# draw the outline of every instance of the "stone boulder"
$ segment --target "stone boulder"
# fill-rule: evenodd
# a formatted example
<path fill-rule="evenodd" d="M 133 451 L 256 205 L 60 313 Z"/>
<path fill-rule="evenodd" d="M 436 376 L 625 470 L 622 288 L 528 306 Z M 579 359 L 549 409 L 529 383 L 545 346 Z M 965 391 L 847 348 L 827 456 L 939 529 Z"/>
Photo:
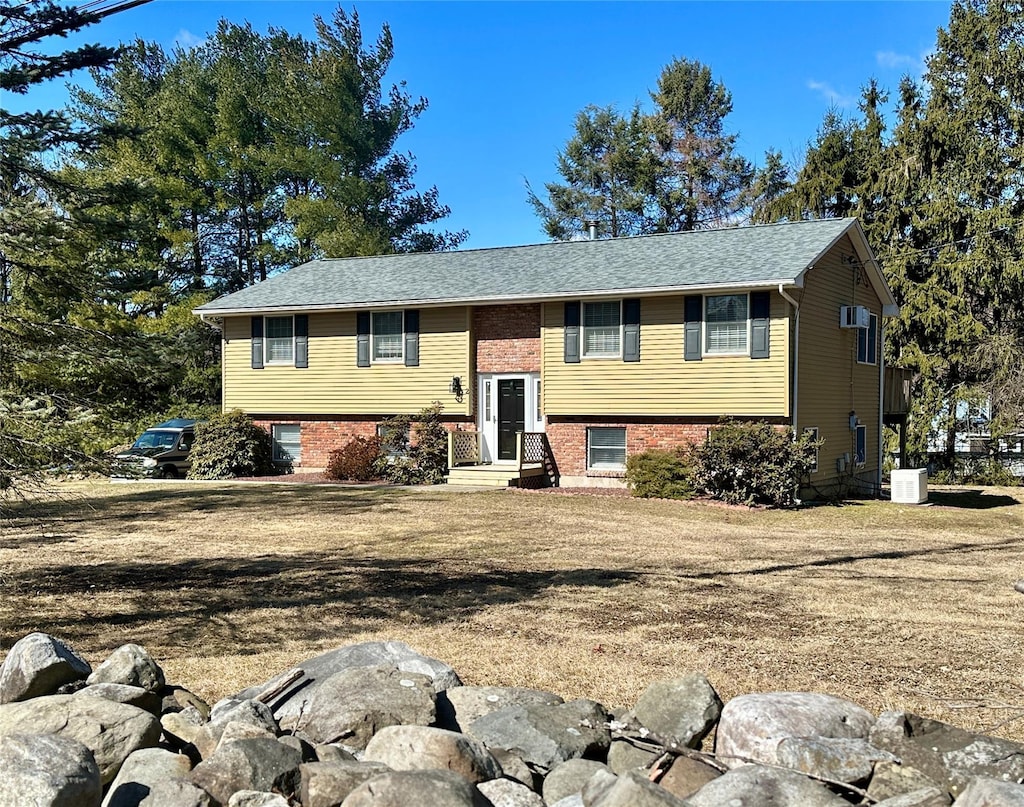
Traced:
<path fill-rule="evenodd" d="M 553 705 L 537 704 L 510 706 L 480 717 L 469 726 L 466 733 L 480 741 L 489 748 L 512 750 L 530 764 L 547 770 L 574 757 L 605 757 L 610 741 L 609 731 L 604 726 L 610 718 L 603 706 L 591 700 L 577 700 L 571 702 Z"/>
<path fill-rule="evenodd" d="M 685 756 L 677 756 L 668 769 L 658 782 L 663 788 L 679 798 L 686 799 L 705 785 L 722 775 L 720 770 L 705 762 Z"/>
<path fill-rule="evenodd" d="M 165 677 L 162 669 L 143 647 L 129 643 L 116 649 L 88 676 L 87 683 L 91 685 L 105 683 L 135 686 L 154 693 L 159 692 L 165 685 Z"/>
<path fill-rule="evenodd" d="M 301 677 L 269 701 L 275 716 L 285 726 L 293 725 L 303 710 L 304 704 L 311 702 L 322 683 L 339 672 L 362 667 L 384 667 L 397 669 L 404 673 L 414 673 L 428 677 L 435 693 L 461 685 L 461 681 L 453 668 L 438 660 L 419 654 L 403 641 L 385 641 L 360 643 L 335 649 L 316 657 L 301 662 L 295 666 L 302 671 Z M 236 695 L 236 699 L 256 698 L 262 694 L 270 691 L 287 679 L 292 670 L 287 670 L 258 685 L 246 689 Z"/>
<path fill-rule="evenodd" d="M 663 788 L 651 782 L 648 778 L 638 771 L 630 771 L 618 777 L 608 772 L 599 772 L 593 776 L 583 789 L 582 800 L 583 807 L 689 807 L 688 803 L 676 797 Z"/>
<path fill-rule="evenodd" d="M 937 782 L 955 796 L 959 795 L 971 779 L 981 776 L 1003 781 L 1018 782 L 1024 779 L 1024 745 L 1001 739 L 977 734 L 937 721 L 902 712 L 886 712 L 881 715 L 870 736 L 871 743 L 894 754 L 905 765 L 911 766 Z"/>
<path fill-rule="evenodd" d="M 244 790 L 233 793 L 226 807 L 290 807 L 289 801 L 280 795 L 268 792 L 247 790 Z"/>
<path fill-rule="evenodd" d="M 99 805 L 102 791 L 100 772 L 92 753 L 84 744 L 74 739 L 51 734 L 28 735 L 14 734 L 0 738 L 0 805 L 31 805 L 35 807 L 95 807 Z"/>
<path fill-rule="evenodd" d="M 369 780 L 354 790 L 342 803 L 342 807 L 412 807 L 416 805 L 428 805 L 432 807 L 494 807 L 491 803 L 476 787 L 461 776 L 449 771 L 424 770 L 387 772 Z"/>
<path fill-rule="evenodd" d="M 927 787 L 894 796 L 875 803 L 875 807 L 950 807 L 952 800 L 947 792 L 934 787 Z"/>
<path fill-rule="evenodd" d="M 1024 807 L 1024 785 L 1012 782 L 1001 781 L 986 777 L 976 777 L 969 782 L 954 802 L 954 807 Z"/>
<path fill-rule="evenodd" d="M 33 633 L 25 636 L 11 647 L 0 669 L 0 704 L 21 701 L 40 696 L 53 694 L 63 685 L 84 679 L 92 672 L 89 664 L 64 643 L 53 637 L 43 633 Z"/>
<path fill-rule="evenodd" d="M 549 805 L 576 793 L 582 793 L 584 787 L 587 783 L 596 773 L 601 772 L 612 773 L 607 765 L 597 761 L 578 758 L 569 760 L 554 767 L 544 779 L 542 791 L 544 799 Z"/>
<path fill-rule="evenodd" d="M 402 671 L 393 667 L 353 667 L 334 674 L 322 681 L 313 692 L 300 719 L 282 717 L 282 729 L 299 729 L 312 743 L 339 743 L 350 749 L 362 750 L 377 731 L 391 725 L 431 725 L 435 719 L 435 693 L 430 678 L 422 674 Z"/>
<path fill-rule="evenodd" d="M 365 782 L 389 770 L 387 766 L 377 763 L 361 762 L 354 760 L 335 760 L 305 763 L 300 766 L 300 800 L 303 807 L 336 807 L 342 803 L 349 794 Z"/>
<path fill-rule="evenodd" d="M 629 723 L 634 720 L 666 741 L 675 740 L 682 746 L 697 747 L 714 726 L 722 712 L 722 702 L 717 693 L 703 674 L 695 672 L 680 678 L 654 682 L 642 694 L 633 708 L 622 717 L 622 722 Z"/>
<path fill-rule="evenodd" d="M 864 739 L 845 739 L 814 737 L 784 737 L 777 746 L 776 753 L 779 764 L 812 776 L 850 784 L 866 782 L 872 775 L 877 762 L 894 763 L 898 761 L 891 753 L 877 748 Z"/>
<path fill-rule="evenodd" d="M 771 765 L 779 764 L 777 749 L 780 742 L 786 737 L 812 737 L 866 740 L 875 720 L 872 714 L 852 702 L 824 694 L 800 692 L 777 692 L 743 695 L 733 699 L 723 708 L 717 729 L 715 751 L 719 760 L 729 767 L 736 767 L 747 762 L 760 762 Z"/>
<path fill-rule="evenodd" d="M 745 764 L 731 770 L 707 784 L 686 800 L 690 807 L 722 807 L 734 804 L 744 807 L 849 807 L 849 803 L 829 790 L 826 786 L 796 772 L 785 769 L 755 764 Z"/>
<path fill-rule="evenodd" d="M 254 700 L 235 701 L 220 701 L 212 708 L 210 721 L 197 727 L 195 732 L 189 732 L 187 725 L 181 725 L 172 719 L 172 725 L 177 731 L 192 737 L 188 740 L 204 759 L 212 755 L 218 747 L 225 731 L 229 726 L 234 725 L 235 736 L 243 736 L 238 728 L 239 724 L 256 728 L 262 733 L 276 737 L 280 729 L 268 705 Z M 186 711 L 178 713 L 179 717 L 185 715 Z"/>
<path fill-rule="evenodd" d="M 298 750 L 270 738 L 239 739 L 219 747 L 211 757 L 200 762 L 191 772 L 189 780 L 206 791 L 219 803 L 227 804 L 232 794 L 240 790 L 276 791 L 290 797 L 298 793 L 300 781 L 301 754 Z"/>
<path fill-rule="evenodd" d="M 154 716 L 136 707 L 99 698 L 70 695 L 54 695 L 0 705 L 0 738 L 16 734 L 55 734 L 80 741 L 92 751 L 100 771 L 101 780 L 104 785 L 112 781 L 126 758 L 136 750 L 156 746 L 160 736 L 160 724 Z"/>
<path fill-rule="evenodd" d="M 502 775 L 502 768 L 484 745 L 466 735 L 442 729 L 415 725 L 395 725 L 382 728 L 369 740 L 362 758 L 365 762 L 377 762 L 388 766 L 394 770 L 451 770 L 461 775 L 470 782 L 477 783 L 498 778 Z"/>
<path fill-rule="evenodd" d="M 536 793 L 520 782 L 502 778 L 483 782 L 477 785 L 478 789 L 491 803 L 495 807 L 546 807 L 546 802 Z"/>
<path fill-rule="evenodd" d="M 137 807 L 141 800 L 149 794 L 157 782 L 186 779 L 192 767 L 189 758 L 161 748 L 147 748 L 133 752 L 125 761 L 109 788 L 103 802 L 103 807 Z"/>
<path fill-rule="evenodd" d="M 111 683 L 99 683 L 101 684 L 88 685 L 74 692 L 75 696 L 97 697 L 134 706 L 159 717 L 161 712 L 162 698 L 157 694 L 136 686 Z"/>
<path fill-rule="evenodd" d="M 462 731 L 476 719 L 508 706 L 534 704 L 556 705 L 565 702 L 560 696 L 546 691 L 515 687 L 479 686 L 459 686 L 439 694 L 438 702 L 438 720 L 441 727 L 458 731 Z"/>

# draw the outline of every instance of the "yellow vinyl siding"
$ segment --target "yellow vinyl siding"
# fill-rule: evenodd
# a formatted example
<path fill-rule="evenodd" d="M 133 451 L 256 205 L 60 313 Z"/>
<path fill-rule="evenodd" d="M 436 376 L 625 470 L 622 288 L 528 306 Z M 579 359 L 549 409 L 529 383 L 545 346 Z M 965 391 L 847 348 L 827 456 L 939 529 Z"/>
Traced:
<path fill-rule="evenodd" d="M 564 363 L 564 303 L 545 303 L 542 320 L 542 390 L 545 415 L 635 415 L 696 416 L 743 415 L 778 417 L 789 415 L 789 334 L 787 304 L 777 293 L 771 293 L 770 358 L 753 360 L 745 356 L 713 356 L 687 363 L 683 357 L 683 321 L 684 299 L 683 295 L 645 298 L 641 299 L 640 362 L 625 362 L 619 359 L 583 359 L 577 364 Z"/>
<path fill-rule="evenodd" d="M 861 305 L 867 307 L 882 322 L 881 303 L 865 272 L 858 273 L 855 262 L 844 262 L 843 258 L 857 255 L 846 236 L 806 274 L 804 287 L 799 297 L 801 306 L 799 361 L 799 399 L 797 415 L 799 428 L 817 427 L 824 444 L 819 451 L 818 472 L 812 476 L 812 482 L 837 478 L 837 459 L 849 452 L 852 467 L 846 470 L 860 474 L 877 470 L 877 451 L 879 431 L 879 365 L 857 364 L 858 329 L 840 329 L 840 308 L 844 305 Z M 866 464 L 860 469 L 852 465 L 855 448 L 855 432 L 849 428 L 849 415 L 854 410 L 862 423 L 867 426 Z"/>
<path fill-rule="evenodd" d="M 419 367 L 407 367 L 400 363 L 380 363 L 365 367 L 356 366 L 356 312 L 310 313 L 309 318 L 309 368 L 300 369 L 289 365 L 268 365 L 263 369 L 251 369 L 250 316 L 226 317 L 224 324 L 224 374 L 223 405 L 226 410 L 238 408 L 248 412 L 266 414 L 414 414 L 438 399 L 443 405 L 445 414 L 471 414 L 471 395 L 460 404 L 448 390 L 453 376 L 460 376 L 466 389 L 470 378 L 469 308 L 463 306 L 420 310 Z"/>

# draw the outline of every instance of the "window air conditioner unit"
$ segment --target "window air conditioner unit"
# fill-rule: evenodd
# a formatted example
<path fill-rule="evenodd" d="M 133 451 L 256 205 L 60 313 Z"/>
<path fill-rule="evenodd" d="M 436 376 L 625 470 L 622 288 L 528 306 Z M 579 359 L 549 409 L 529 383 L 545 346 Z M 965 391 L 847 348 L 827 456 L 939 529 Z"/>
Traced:
<path fill-rule="evenodd" d="M 865 306 L 841 306 L 840 328 L 866 329 L 870 327 L 870 312 Z"/>
<path fill-rule="evenodd" d="M 928 497 L 927 484 L 927 469 L 901 469 L 891 471 L 891 501 L 895 503 L 914 504 L 921 504 L 927 501 Z"/>

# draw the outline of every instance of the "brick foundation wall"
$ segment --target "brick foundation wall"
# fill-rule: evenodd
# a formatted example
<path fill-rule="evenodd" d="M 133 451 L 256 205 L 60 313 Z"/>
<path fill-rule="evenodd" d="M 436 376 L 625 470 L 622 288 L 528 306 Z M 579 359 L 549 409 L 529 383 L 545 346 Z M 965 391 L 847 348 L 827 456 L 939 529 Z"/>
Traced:
<path fill-rule="evenodd" d="M 382 415 L 370 416 L 352 416 L 332 418 L 328 416 L 290 415 L 254 416 L 255 423 L 270 432 L 273 424 L 300 424 L 301 460 L 295 467 L 312 468 L 326 468 L 330 452 L 343 446 L 356 437 L 370 438 L 376 436 L 378 424 L 386 417 Z M 445 425 L 449 430 L 466 425 L 466 418 L 445 420 Z"/>
<path fill-rule="evenodd" d="M 626 431 L 626 446 L 627 456 L 653 449 L 666 450 L 681 446 L 703 442 L 709 429 L 718 421 L 658 421 L 646 419 L 639 421 L 625 419 L 616 421 L 609 420 L 569 419 L 548 416 L 547 420 L 546 433 L 558 466 L 559 474 L 564 477 L 616 478 L 622 476 L 624 472 L 586 469 L 587 427 L 624 427 Z"/>
<path fill-rule="evenodd" d="M 480 306 L 474 308 L 472 318 L 476 360 L 476 372 L 481 373 L 524 372 L 539 372 L 541 365 L 541 304 L 522 304 L 520 305 Z"/>

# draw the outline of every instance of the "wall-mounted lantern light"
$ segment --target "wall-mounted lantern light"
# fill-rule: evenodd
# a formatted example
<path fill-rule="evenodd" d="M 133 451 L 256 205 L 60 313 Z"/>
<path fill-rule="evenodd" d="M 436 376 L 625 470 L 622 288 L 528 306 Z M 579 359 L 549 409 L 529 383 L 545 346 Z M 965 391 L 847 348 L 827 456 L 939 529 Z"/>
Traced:
<path fill-rule="evenodd" d="M 457 402 L 462 403 L 464 396 L 464 390 L 462 386 L 461 377 L 457 376 L 453 376 L 449 386 L 449 393 L 455 396 Z"/>

